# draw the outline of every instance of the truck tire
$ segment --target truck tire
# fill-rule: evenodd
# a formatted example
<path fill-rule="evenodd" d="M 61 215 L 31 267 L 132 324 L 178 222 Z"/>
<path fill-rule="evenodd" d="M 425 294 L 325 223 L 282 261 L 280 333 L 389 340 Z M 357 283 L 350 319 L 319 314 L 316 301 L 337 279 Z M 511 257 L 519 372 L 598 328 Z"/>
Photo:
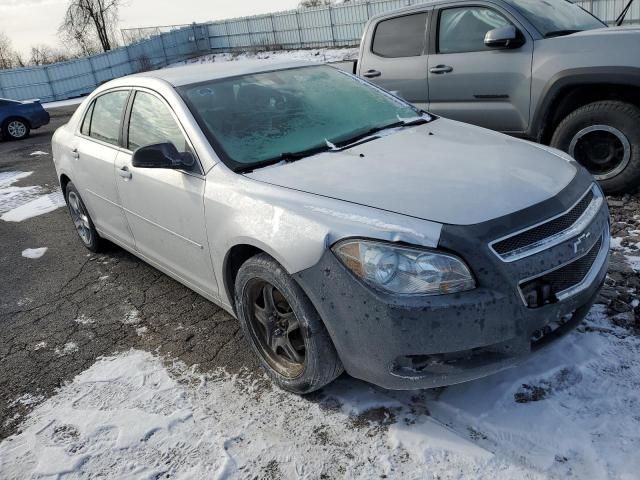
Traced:
<path fill-rule="evenodd" d="M 305 394 L 321 388 L 342 374 L 343 367 L 325 326 L 311 302 L 299 286 L 277 261 L 265 254 L 259 254 L 247 260 L 239 269 L 235 284 L 235 298 L 236 312 L 244 333 L 267 374 L 280 388 L 296 394 Z"/>
<path fill-rule="evenodd" d="M 560 122 L 551 138 L 551 145 L 568 153 L 593 174 L 607 194 L 619 194 L 633 191 L 640 185 L 640 109 L 632 104 L 620 101 L 598 101 L 578 108 Z"/>

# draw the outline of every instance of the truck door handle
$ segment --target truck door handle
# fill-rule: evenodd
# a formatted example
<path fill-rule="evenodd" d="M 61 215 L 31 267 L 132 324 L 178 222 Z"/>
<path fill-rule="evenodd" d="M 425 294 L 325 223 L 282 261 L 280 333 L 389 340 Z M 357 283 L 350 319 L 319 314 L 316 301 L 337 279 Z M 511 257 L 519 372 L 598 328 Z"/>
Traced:
<path fill-rule="evenodd" d="M 70 151 L 72 152 L 72 156 L 74 159 L 78 159 L 79 157 L 79 153 L 77 148 L 74 148 Z"/>
<path fill-rule="evenodd" d="M 120 176 L 126 180 L 131 179 L 132 177 L 132 173 L 127 169 L 129 168 L 125 166 L 118 170 L 119 177 Z"/>
<path fill-rule="evenodd" d="M 371 78 L 379 77 L 381 76 L 381 72 L 376 70 L 371 69 L 369 70 L 363 74 L 364 77 Z"/>
<path fill-rule="evenodd" d="M 438 65 L 436 66 L 431 68 L 429 71 L 434 74 L 440 74 L 449 73 L 453 71 L 453 69 L 451 66 L 443 65 Z"/>

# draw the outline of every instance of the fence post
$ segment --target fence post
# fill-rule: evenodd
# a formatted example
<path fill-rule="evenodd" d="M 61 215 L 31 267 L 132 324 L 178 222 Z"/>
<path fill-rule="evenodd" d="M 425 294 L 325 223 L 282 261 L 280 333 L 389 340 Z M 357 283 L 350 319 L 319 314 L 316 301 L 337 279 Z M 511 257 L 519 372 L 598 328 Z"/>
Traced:
<path fill-rule="evenodd" d="M 249 46 L 255 46 L 254 43 L 253 37 L 252 35 L 251 26 L 248 18 L 245 18 L 245 21 L 249 38 Z"/>
<path fill-rule="evenodd" d="M 49 88 L 51 92 L 51 96 L 53 97 L 53 100 L 58 100 L 57 95 L 54 89 L 52 81 L 48 70 L 48 66 L 43 66 L 43 70 L 47 79 L 47 81 Z"/>
<path fill-rule="evenodd" d="M 162 49 L 163 54 L 165 59 L 165 66 L 169 64 L 169 61 L 165 46 L 164 39 L 164 33 L 160 33 L 159 38 L 160 36 L 160 41 Z M 197 40 L 194 30 L 194 41 L 196 44 L 196 50 L 198 49 Z"/>
<path fill-rule="evenodd" d="M 296 8 L 295 12 L 297 27 L 299 36 L 300 48 L 303 48 L 304 46 L 302 34 L 301 23 L 300 25 L 299 10 L 297 9 Z"/>
<path fill-rule="evenodd" d="M 228 48 L 232 48 L 231 45 L 230 38 L 230 34 L 228 25 L 228 21 L 225 20 L 224 23 L 226 35 L 227 45 Z"/>
<path fill-rule="evenodd" d="M 90 69 L 91 73 L 95 87 L 99 86 L 98 85 L 98 82 L 94 66 L 92 61 L 92 57 L 88 56 L 90 57 L 87 57 L 88 63 L 89 61 Z M 108 61 L 108 58 L 105 53 L 105 57 Z"/>
<path fill-rule="evenodd" d="M 2 84 L 2 75 L 0 72 L 0 98 L 8 98 L 5 95 L 4 90 Z"/>
<path fill-rule="evenodd" d="M 277 39 L 275 27 L 274 16 L 275 15 L 271 14 L 270 17 L 271 24 L 273 37 L 273 48 L 275 51 L 277 43 Z"/>
<path fill-rule="evenodd" d="M 333 12 L 331 5 L 328 6 L 329 12 L 329 17 L 331 29 L 332 42 L 332 46 L 336 47 L 336 42 L 333 17 L 332 11 Z"/>
<path fill-rule="evenodd" d="M 370 1 L 367 0 L 365 3 L 367 18 L 368 21 L 371 17 L 370 6 Z"/>

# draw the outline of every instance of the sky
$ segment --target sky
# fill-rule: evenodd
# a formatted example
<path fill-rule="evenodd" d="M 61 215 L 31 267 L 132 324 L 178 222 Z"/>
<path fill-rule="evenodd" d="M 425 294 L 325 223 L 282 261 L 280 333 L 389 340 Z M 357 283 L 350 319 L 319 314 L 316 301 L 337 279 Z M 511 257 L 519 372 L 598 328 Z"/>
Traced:
<path fill-rule="evenodd" d="M 168 1 L 146 0 L 125 0 L 125 4 L 120 10 L 120 28 L 166 25 L 199 22 L 285 10 L 296 7 L 298 0 L 271 0 L 267 1 L 251 0 L 186 0 Z M 43 43 L 64 49 L 57 35 L 57 29 L 62 21 L 68 0 L 0 0 L 0 30 L 7 34 L 11 40 L 14 49 L 27 56 L 31 45 Z"/>

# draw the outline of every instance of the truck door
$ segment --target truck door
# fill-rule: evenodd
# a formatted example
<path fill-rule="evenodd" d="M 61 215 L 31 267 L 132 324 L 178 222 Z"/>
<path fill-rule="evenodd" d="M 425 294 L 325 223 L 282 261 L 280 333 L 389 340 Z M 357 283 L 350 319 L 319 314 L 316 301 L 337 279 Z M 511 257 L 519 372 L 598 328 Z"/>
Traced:
<path fill-rule="evenodd" d="M 426 40 L 426 28 L 428 24 L 429 14 L 428 10 L 382 19 L 368 29 L 358 67 L 358 74 L 366 78 L 380 86 L 400 96 L 421 108 L 426 108 L 428 99 Z"/>
<path fill-rule="evenodd" d="M 428 60 L 429 76 L 429 111 L 446 117 L 500 131 L 516 133 L 526 131 L 529 121 L 529 113 L 533 41 L 525 30 L 505 12 L 489 6 L 476 6 L 443 7 L 433 13 L 430 55 Z M 498 49 L 485 46 L 484 37 L 488 31 L 513 24 L 524 38 L 524 44 L 514 49 Z"/>

